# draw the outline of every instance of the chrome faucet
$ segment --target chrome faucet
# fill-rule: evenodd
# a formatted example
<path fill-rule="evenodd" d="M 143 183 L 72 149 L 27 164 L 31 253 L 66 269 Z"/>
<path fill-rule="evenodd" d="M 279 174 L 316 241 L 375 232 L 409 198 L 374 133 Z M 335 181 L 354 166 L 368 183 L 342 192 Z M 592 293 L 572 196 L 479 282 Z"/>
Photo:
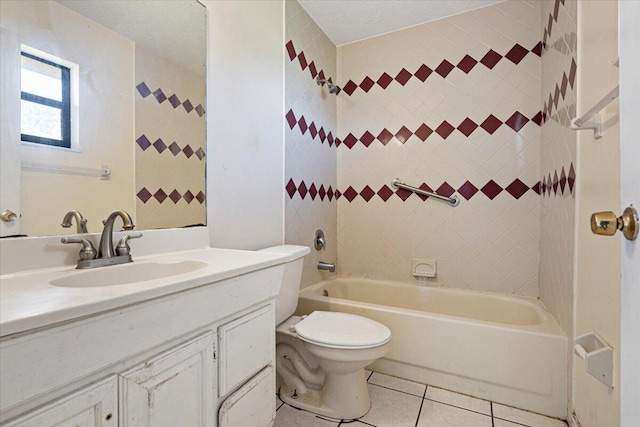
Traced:
<path fill-rule="evenodd" d="M 317 265 L 317 268 L 320 270 L 325 270 L 331 272 L 335 272 L 335 264 L 333 263 L 328 263 L 321 261 L 319 261 Z"/>
<path fill-rule="evenodd" d="M 110 258 L 116 256 L 113 243 L 113 229 L 116 218 L 120 217 L 123 221 L 124 225 L 123 226 L 124 230 L 132 230 L 135 226 L 131 217 L 128 213 L 122 210 L 118 210 L 112 212 L 107 219 L 103 221 L 104 227 L 101 237 L 98 252 L 98 258 Z"/>
<path fill-rule="evenodd" d="M 87 221 L 78 210 L 71 210 L 66 213 L 61 224 L 62 227 L 66 228 L 70 228 L 72 225 L 72 219 L 74 218 L 76 219 L 77 231 L 78 234 L 84 233 L 88 233 L 87 226 L 86 227 Z"/>
<path fill-rule="evenodd" d="M 82 269 L 114 265 L 131 262 L 130 248 L 128 244 L 129 239 L 139 238 L 143 235 L 140 233 L 124 236 L 115 248 L 113 242 L 113 230 L 115 221 L 119 216 L 123 221 L 125 230 L 132 230 L 135 226 L 131 217 L 128 213 L 122 210 L 118 210 L 112 212 L 107 219 L 103 221 L 104 227 L 97 252 L 90 241 L 86 239 L 72 238 L 62 238 L 61 243 L 79 243 L 83 245 L 83 249 L 80 252 L 80 259 L 77 266 L 78 269 Z"/>

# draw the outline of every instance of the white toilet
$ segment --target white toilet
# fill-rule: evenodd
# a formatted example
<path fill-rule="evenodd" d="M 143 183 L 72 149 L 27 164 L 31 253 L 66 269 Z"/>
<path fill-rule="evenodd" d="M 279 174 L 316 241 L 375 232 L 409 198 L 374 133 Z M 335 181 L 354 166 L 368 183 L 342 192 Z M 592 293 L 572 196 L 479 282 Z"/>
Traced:
<path fill-rule="evenodd" d="M 292 316 L 297 306 L 304 256 L 310 252 L 309 247 L 286 245 L 263 249 L 263 251 L 289 254 L 281 289 L 276 301 L 276 372 L 281 379 L 280 398 L 291 405 L 326 417 L 349 420 L 363 416 L 371 408 L 364 368 L 388 352 L 392 333 L 386 326 L 364 317 L 345 313 L 316 311 L 307 316 Z"/>

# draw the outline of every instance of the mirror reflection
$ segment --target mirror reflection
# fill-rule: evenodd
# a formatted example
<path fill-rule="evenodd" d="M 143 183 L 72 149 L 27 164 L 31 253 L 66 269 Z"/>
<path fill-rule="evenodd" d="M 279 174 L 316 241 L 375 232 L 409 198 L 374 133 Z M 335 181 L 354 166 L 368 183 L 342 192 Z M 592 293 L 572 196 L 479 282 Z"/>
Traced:
<path fill-rule="evenodd" d="M 170 228 L 206 224 L 205 193 L 206 120 L 205 102 L 206 9 L 195 0 L 57 0 L 1 0 L 0 5 L 1 55 L 0 59 L 1 169 L 0 211 L 16 212 L 15 218 L 0 222 L 2 236 L 34 236 L 82 232 L 75 224 L 84 222 L 87 232 L 101 232 L 103 219 L 113 210 L 124 210 L 130 213 L 138 229 Z"/>

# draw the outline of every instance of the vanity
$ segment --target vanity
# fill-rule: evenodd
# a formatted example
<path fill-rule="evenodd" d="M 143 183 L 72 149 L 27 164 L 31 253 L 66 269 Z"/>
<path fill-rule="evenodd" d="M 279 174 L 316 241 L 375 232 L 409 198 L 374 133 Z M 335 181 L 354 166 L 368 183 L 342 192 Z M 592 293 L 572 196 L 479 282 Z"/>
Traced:
<path fill-rule="evenodd" d="M 18 272 L 1 277 L 0 288 L 0 424 L 8 426 L 143 426 L 264 426 L 272 424 L 275 416 L 275 322 L 274 299 L 279 292 L 285 260 L 280 254 L 204 248 L 138 257 L 133 263 L 81 271 L 70 266 Z"/>

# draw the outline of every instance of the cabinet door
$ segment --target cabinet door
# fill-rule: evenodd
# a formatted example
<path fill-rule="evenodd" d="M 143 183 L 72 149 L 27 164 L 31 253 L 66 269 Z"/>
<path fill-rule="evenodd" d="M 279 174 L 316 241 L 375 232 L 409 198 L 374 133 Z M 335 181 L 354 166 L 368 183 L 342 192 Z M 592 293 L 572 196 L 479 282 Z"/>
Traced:
<path fill-rule="evenodd" d="M 272 364 L 275 356 L 275 316 L 273 306 L 266 306 L 224 325 L 219 328 L 219 350 L 220 354 L 219 367 L 219 396 L 222 397 L 250 378 L 267 365 Z"/>
<path fill-rule="evenodd" d="M 109 378 L 83 388 L 44 407 L 5 425 L 9 427 L 42 427 L 46 426 L 65 427 L 87 427 L 91 426 L 114 427 L 118 426 L 118 399 L 117 378 L 115 375 Z"/>
<path fill-rule="evenodd" d="M 215 418 L 214 403 L 215 371 L 214 351 L 215 347 L 215 332 L 209 332 L 169 350 L 120 376 L 120 417 L 122 426 L 212 426 Z"/>
<path fill-rule="evenodd" d="M 224 401 L 219 412 L 219 427 L 263 427 L 273 425 L 275 418 L 275 385 L 274 372 L 272 366 L 268 366 Z"/>

